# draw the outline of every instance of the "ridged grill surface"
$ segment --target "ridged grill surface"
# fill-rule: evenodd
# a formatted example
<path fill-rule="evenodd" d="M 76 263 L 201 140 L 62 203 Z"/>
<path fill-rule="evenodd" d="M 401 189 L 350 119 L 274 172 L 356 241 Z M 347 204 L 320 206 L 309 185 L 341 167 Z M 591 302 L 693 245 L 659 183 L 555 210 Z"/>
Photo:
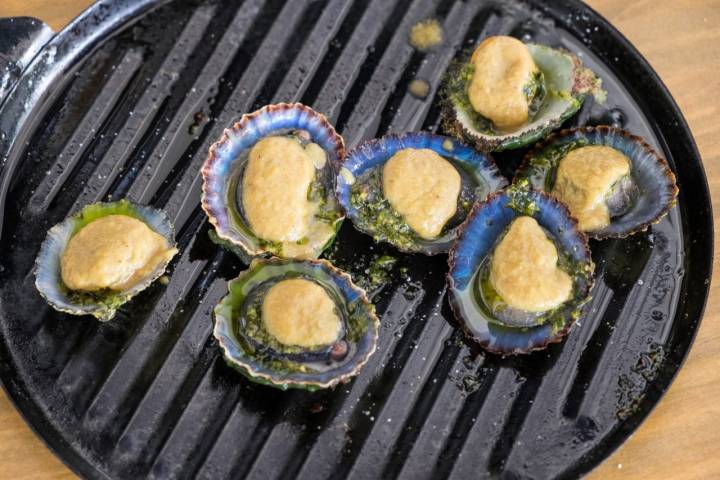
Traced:
<path fill-rule="evenodd" d="M 208 222 L 200 208 L 200 169 L 209 147 L 240 115 L 272 102 L 301 101 L 328 115 L 349 146 L 392 131 L 439 130 L 438 88 L 446 68 L 489 34 L 510 34 L 579 51 L 586 63 L 600 73 L 609 94 L 605 106 L 588 102 L 570 124 L 616 124 L 646 137 L 659 148 L 665 147 L 637 92 L 629 90 L 592 41 L 605 33 L 573 11 L 543 12 L 521 3 L 448 0 L 296 0 L 246 0 L 196 3 L 176 2 L 147 14 L 117 36 L 104 40 L 60 88 L 58 99 L 32 131 L 19 178 L 9 193 L 2 239 L 3 257 L 0 296 L 7 352 L 51 429 L 99 475 L 120 478 L 469 478 L 492 476 L 511 478 L 573 476 L 597 463 L 637 424 L 664 389 L 683 356 L 672 347 L 698 320 L 675 316 L 685 303 L 683 205 L 644 235 L 592 244 L 598 275 L 589 312 L 563 343 L 530 356 L 506 359 L 478 352 L 455 328 L 445 297 L 446 257 L 401 256 L 390 247 L 376 245 L 346 222 L 330 255 L 335 263 L 360 278 L 376 254 L 392 254 L 400 259 L 391 273 L 392 284 L 372 293 L 383 320 L 378 349 L 357 379 L 330 392 L 282 392 L 252 384 L 225 365 L 211 334 L 211 310 L 244 264 L 208 241 Z M 109 324 L 57 314 L 42 301 L 33 286 L 32 263 L 47 229 L 86 203 L 123 197 L 164 208 L 175 222 L 181 254 L 170 264 L 168 285 L 157 283 L 126 305 Z M 406 40 L 412 24 L 433 16 L 444 26 L 444 44 L 426 54 L 414 50 Z M 428 99 L 413 98 L 406 89 L 415 77 L 430 82 Z M 510 176 L 522 152 L 495 156 L 503 171 Z"/>

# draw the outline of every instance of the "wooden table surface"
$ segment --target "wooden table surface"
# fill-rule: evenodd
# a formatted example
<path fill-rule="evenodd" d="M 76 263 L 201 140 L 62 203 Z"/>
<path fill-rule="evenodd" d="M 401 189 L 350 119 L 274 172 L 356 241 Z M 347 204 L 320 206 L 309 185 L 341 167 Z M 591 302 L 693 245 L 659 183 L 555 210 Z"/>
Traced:
<path fill-rule="evenodd" d="M 642 53 L 658 72 L 680 106 L 689 123 L 702 155 L 712 194 L 714 211 L 720 213 L 720 0 L 589 0 L 589 4 L 617 27 Z M 614 455 L 593 471 L 589 477 L 595 479 L 636 478 L 663 479 L 673 478 L 694 479 L 720 478 L 720 322 L 720 288 L 718 284 L 719 270 L 716 265 L 709 302 L 699 334 L 688 359 L 670 390 L 644 424 Z M 29 429 L 1 391 L 0 393 L 0 479 L 76 478 Z M 0 0 L 0 17 L 25 15 L 38 17 L 58 31 L 92 2 L 88 0 Z M 716 244 L 720 225 L 715 222 Z"/>

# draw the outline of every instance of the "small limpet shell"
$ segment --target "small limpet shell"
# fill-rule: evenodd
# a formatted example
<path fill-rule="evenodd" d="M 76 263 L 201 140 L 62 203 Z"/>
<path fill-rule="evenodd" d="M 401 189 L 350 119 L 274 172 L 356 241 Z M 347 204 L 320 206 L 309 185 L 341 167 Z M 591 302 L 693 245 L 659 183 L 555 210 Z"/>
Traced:
<path fill-rule="evenodd" d="M 308 255 L 315 258 L 330 245 L 344 218 L 334 199 L 333 184 L 337 168 L 345 154 L 344 142 L 325 116 L 304 105 L 282 103 L 266 106 L 254 112 L 243 115 L 239 121 L 225 131 L 219 140 L 210 147 L 208 158 L 202 168 L 203 183 L 202 190 L 202 206 L 220 239 L 242 248 L 250 257 L 269 253 L 280 256 L 294 256 L 284 254 L 281 247 L 272 242 L 258 237 L 252 230 L 244 216 L 243 209 L 238 200 L 242 192 L 242 177 L 250 150 L 260 140 L 273 135 L 294 135 L 320 145 L 327 155 L 327 163 L 315 173 L 324 190 L 323 212 L 328 219 L 321 220 L 332 227 L 332 234 Z"/>
<path fill-rule="evenodd" d="M 284 390 L 291 388 L 310 390 L 328 388 L 347 381 L 358 373 L 375 350 L 378 338 L 379 324 L 374 307 L 369 301 L 364 291 L 352 282 L 350 275 L 338 269 L 326 260 L 305 260 L 283 259 L 274 257 L 267 259 L 256 258 L 245 271 L 228 283 L 228 293 L 214 309 L 214 336 L 218 341 L 227 363 L 252 381 Z M 319 360 L 317 351 L 303 351 L 279 355 L 249 337 L 246 330 L 253 320 L 248 313 L 246 302 L 258 295 L 266 293 L 268 288 L 277 282 L 292 278 L 300 278 L 312 281 L 322 286 L 336 303 L 337 311 L 343 322 L 342 344 L 344 349 L 340 358 L 330 357 Z"/>
<path fill-rule="evenodd" d="M 519 148 L 536 141 L 557 128 L 580 109 L 586 96 L 591 94 L 599 101 L 604 101 L 606 93 L 601 87 L 601 80 L 589 69 L 583 66 L 579 58 L 568 51 L 531 43 L 526 45 L 538 68 L 542 74 L 544 97 L 537 110 L 527 123 L 511 132 L 497 132 L 490 122 L 476 113 L 468 103 L 466 88 L 474 67 L 469 63 L 459 63 L 450 68 L 446 76 L 443 90 L 444 102 L 443 124 L 445 132 L 473 144 L 482 151 L 499 151 Z"/>
<path fill-rule="evenodd" d="M 486 350 L 504 355 L 521 354 L 544 348 L 551 343 L 559 342 L 569 331 L 582 312 L 583 307 L 587 303 L 593 282 L 594 265 L 591 258 L 587 237 L 577 227 L 577 223 L 565 206 L 545 193 L 513 186 L 503 191 L 491 194 L 487 200 L 476 205 L 461 228 L 457 240 L 450 251 L 448 280 L 450 304 L 456 318 L 468 336 Z M 568 271 L 573 279 L 573 292 L 571 298 L 549 314 L 547 320 L 539 326 L 517 328 L 505 326 L 495 319 L 482 304 L 477 285 L 481 268 L 493 253 L 495 248 L 512 221 L 522 215 L 532 216 L 555 243 L 560 257 L 565 259 Z"/>
<path fill-rule="evenodd" d="M 550 192 L 555 182 L 555 174 L 560 161 L 567 153 L 575 148 L 591 145 L 602 145 L 617 149 L 629 158 L 632 164 L 630 174 L 638 192 L 628 211 L 617 217 L 612 218 L 610 225 L 604 228 L 586 233 L 592 238 L 598 239 L 611 238 L 621 238 L 645 230 L 651 225 L 661 220 L 676 203 L 678 191 L 674 175 L 665 159 L 642 138 L 631 134 L 624 130 L 608 126 L 597 126 L 563 130 L 552 135 L 528 152 L 516 174 L 515 181 L 527 180 L 532 188 Z"/>
<path fill-rule="evenodd" d="M 484 199 L 488 194 L 506 186 L 508 182 L 500 173 L 492 158 L 455 139 L 425 132 L 413 132 L 399 135 L 393 134 L 363 142 L 348 154 L 337 177 L 336 184 L 336 195 L 338 201 L 357 229 L 372 236 L 375 240 L 390 243 L 401 251 L 422 253 L 432 255 L 447 252 L 455 238 L 457 228 L 475 202 Z M 412 231 L 397 212 L 388 205 L 385 217 L 393 221 L 379 222 L 378 217 L 384 213 L 357 203 L 359 189 L 371 185 L 373 177 L 392 156 L 402 149 L 430 149 L 455 166 L 461 177 L 461 188 L 458 208 L 455 215 L 448 222 L 446 228 L 438 238 L 424 240 Z M 381 187 L 375 186 L 370 193 L 383 201 Z"/>
<path fill-rule="evenodd" d="M 163 274 L 170 260 L 169 257 L 140 282 L 128 290 L 117 292 L 112 291 L 90 292 L 72 291 L 64 285 L 61 275 L 61 257 L 68 243 L 74 234 L 93 221 L 109 215 L 125 215 L 142 221 L 168 241 L 168 247 L 175 247 L 174 227 L 164 211 L 147 206 L 132 203 L 126 200 L 121 200 L 116 202 L 91 204 L 51 228 L 41 246 L 35 264 L 36 287 L 43 298 L 56 310 L 76 315 L 92 315 L 102 322 L 112 319 L 117 309 L 147 287 Z"/>

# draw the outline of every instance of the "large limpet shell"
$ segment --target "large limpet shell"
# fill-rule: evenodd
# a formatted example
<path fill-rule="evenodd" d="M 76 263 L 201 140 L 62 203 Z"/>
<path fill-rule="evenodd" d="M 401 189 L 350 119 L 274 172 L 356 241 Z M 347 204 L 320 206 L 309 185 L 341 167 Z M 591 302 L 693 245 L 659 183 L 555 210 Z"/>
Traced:
<path fill-rule="evenodd" d="M 256 258 L 245 271 L 228 283 L 228 293 L 214 309 L 215 326 L 214 335 L 218 341 L 226 361 L 229 365 L 253 381 L 284 390 L 291 388 L 310 390 L 332 387 L 357 375 L 376 348 L 379 328 L 379 321 L 364 291 L 352 282 L 350 275 L 338 269 L 326 260 L 305 260 L 283 259 L 274 257 L 269 259 Z M 347 346 L 347 354 L 340 360 L 320 361 L 312 358 L 305 361 L 280 359 L 260 350 L 247 341 L 242 330 L 244 324 L 243 305 L 256 289 L 266 288 L 273 283 L 290 278 L 303 278 L 321 284 L 334 300 L 344 323 L 344 341 Z"/>
<path fill-rule="evenodd" d="M 601 87 L 601 80 L 589 69 L 583 66 L 579 58 L 568 51 L 531 43 L 526 46 L 543 76 L 545 96 L 535 115 L 524 125 L 511 132 L 496 132 L 487 119 L 483 119 L 462 100 L 463 95 L 467 96 L 466 87 L 472 67 L 467 63 L 459 63 L 450 68 L 446 76 L 443 90 L 444 102 L 443 124 L 445 132 L 473 144 L 482 151 L 498 151 L 518 148 L 536 141 L 557 128 L 580 109 L 586 96 L 591 93 L 598 101 L 605 101 L 605 92 Z"/>
<path fill-rule="evenodd" d="M 544 348 L 551 343 L 559 342 L 571 329 L 588 300 L 593 281 L 594 265 L 591 258 L 587 237 L 577 228 L 577 223 L 565 206 L 545 193 L 513 186 L 503 191 L 491 194 L 487 200 L 476 205 L 461 228 L 457 240 L 450 251 L 448 280 L 450 304 L 456 318 L 468 336 L 486 350 L 504 355 L 521 354 Z M 498 242 L 513 220 L 522 215 L 532 216 L 556 244 L 559 255 L 565 256 L 572 267 L 573 287 L 572 297 L 552 313 L 552 319 L 538 326 L 521 328 L 515 328 L 502 325 L 481 306 L 481 299 L 477 293 L 478 274 L 482 265 L 493 253 Z"/>
<path fill-rule="evenodd" d="M 344 157 L 345 149 L 343 140 L 328 121 L 325 116 L 304 105 L 283 103 L 266 106 L 254 112 L 243 115 L 239 121 L 225 131 L 219 140 L 210 147 L 208 158 L 202 168 L 203 183 L 202 192 L 202 206 L 215 230 L 219 239 L 242 248 L 250 257 L 268 253 L 285 257 L 281 251 L 275 251 L 270 242 L 257 237 L 248 224 L 237 201 L 242 189 L 241 179 L 250 149 L 259 141 L 270 135 L 284 135 L 299 131 L 311 141 L 320 145 L 327 155 L 327 164 L 316 173 L 325 187 L 325 202 L 329 211 L 336 212 L 338 216 L 328 221 L 336 233 L 344 218 L 334 199 L 333 185 L 338 166 Z M 316 257 L 333 242 L 334 234 L 320 247 L 311 255 Z"/>
<path fill-rule="evenodd" d="M 95 293 L 72 291 L 64 285 L 61 275 L 61 257 L 72 236 L 89 223 L 100 218 L 111 215 L 126 215 L 142 221 L 153 230 L 167 239 L 169 248 L 175 246 L 174 227 L 164 211 L 147 206 L 132 203 L 126 200 L 121 200 L 116 202 L 91 204 L 51 228 L 41 246 L 35 264 L 36 287 L 44 299 L 55 309 L 62 312 L 78 315 L 89 314 L 104 322 L 112 319 L 117 309 L 147 287 L 164 273 L 170 259 L 161 264 L 140 282 L 128 290 L 120 292 L 107 291 Z"/>
<path fill-rule="evenodd" d="M 457 227 L 463 220 L 473 203 L 484 198 L 489 194 L 506 186 L 508 182 L 500 173 L 492 158 L 455 139 L 425 132 L 414 132 L 398 135 L 393 134 L 363 142 L 349 153 L 342 165 L 336 181 L 336 195 L 338 201 L 357 229 L 371 235 L 376 240 L 392 244 L 401 251 L 422 253 L 430 255 L 447 252 L 455 238 Z M 397 151 L 408 148 L 433 150 L 454 165 L 460 174 L 462 179 L 461 198 L 467 200 L 467 211 L 457 210 L 456 216 L 449 220 L 448 225 L 454 224 L 436 239 L 423 239 L 407 229 L 400 229 L 403 233 L 402 238 L 390 234 L 399 231 L 391 228 L 382 229 L 377 227 L 377 219 L 372 217 L 353 203 L 353 192 L 367 180 L 369 175 L 375 174 Z"/>
<path fill-rule="evenodd" d="M 630 175 L 640 191 L 629 210 L 618 217 L 612 218 L 610 225 L 602 229 L 585 233 L 594 239 L 613 238 L 621 238 L 645 230 L 651 225 L 661 220 L 676 203 L 678 191 L 674 175 L 665 159 L 642 138 L 631 134 L 624 130 L 608 126 L 597 126 L 563 130 L 552 135 L 532 149 L 525 157 L 523 163 L 516 173 L 515 181 L 527 180 L 533 188 L 550 192 L 555 182 L 555 174 L 560 161 L 572 149 L 590 145 L 601 145 L 615 148 L 627 156 L 632 164 Z"/>

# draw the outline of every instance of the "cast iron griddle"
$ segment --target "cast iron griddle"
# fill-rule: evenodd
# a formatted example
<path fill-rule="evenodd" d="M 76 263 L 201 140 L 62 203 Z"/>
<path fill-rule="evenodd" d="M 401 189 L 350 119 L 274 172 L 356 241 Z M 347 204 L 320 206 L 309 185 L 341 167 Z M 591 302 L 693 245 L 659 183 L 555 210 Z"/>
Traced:
<path fill-rule="evenodd" d="M 27 29 L 27 20 L 15 20 L 22 46 L 9 34 L 0 44 L 8 69 L 0 87 L 9 93 L 0 108 L 1 177 L 0 376 L 6 389 L 29 423 L 73 470 L 88 478 L 465 478 L 488 477 L 519 478 L 576 477 L 599 463 L 638 426 L 666 390 L 687 353 L 698 326 L 708 290 L 712 252 L 712 226 L 709 197 L 700 158 L 680 112 L 654 72 L 620 34 L 587 7 L 570 0 L 548 3 L 417 0 L 334 0 L 170 2 L 104 0 L 46 43 L 29 66 L 12 61 L 47 41 L 47 31 Z M 589 101 L 569 124 L 614 124 L 643 136 L 666 155 L 679 179 L 679 205 L 659 224 L 632 238 L 591 243 L 598 277 L 589 311 L 564 342 L 529 356 L 504 358 L 479 352 L 455 329 L 445 298 L 446 256 L 399 255 L 390 247 L 376 245 L 346 222 L 331 254 L 337 265 L 351 271 L 360 282 L 376 256 L 389 253 L 399 258 L 390 275 L 394 282 L 373 293 L 383 320 L 378 350 L 357 379 L 330 392 L 279 391 L 251 383 L 225 365 L 211 334 L 211 309 L 244 264 L 209 241 L 207 220 L 200 208 L 200 168 L 210 144 L 239 116 L 270 102 L 301 101 L 328 115 L 350 145 L 390 131 L 438 130 L 440 119 L 435 94 L 448 63 L 491 34 L 508 34 L 574 50 L 602 77 L 609 99 L 604 107 Z M 175 221 L 181 253 L 169 268 L 169 284 L 156 283 L 121 310 L 111 323 L 59 314 L 49 308 L 33 287 L 32 263 L 47 229 L 81 206 L 101 199 L 125 197 L 165 209 Z M 430 53 L 417 53 L 406 42 L 411 25 L 430 16 L 444 25 L 445 44 Z M 415 77 L 428 80 L 433 90 L 426 101 L 412 97 L 406 87 Z M 522 152 L 495 156 L 504 173 L 510 176 Z"/>

